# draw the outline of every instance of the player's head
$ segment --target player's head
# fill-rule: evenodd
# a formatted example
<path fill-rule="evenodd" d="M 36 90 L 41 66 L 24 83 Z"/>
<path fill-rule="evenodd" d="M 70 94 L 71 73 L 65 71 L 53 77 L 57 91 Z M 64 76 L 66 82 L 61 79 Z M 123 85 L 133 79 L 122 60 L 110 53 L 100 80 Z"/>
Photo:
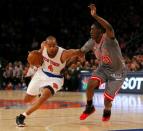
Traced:
<path fill-rule="evenodd" d="M 91 26 L 91 32 L 90 30 L 91 38 L 92 38 L 96 40 L 100 39 L 100 38 L 103 34 L 104 32 L 105 34 L 105 30 L 96 20 Z"/>
<path fill-rule="evenodd" d="M 57 46 L 57 42 L 55 37 L 53 36 L 49 36 L 45 39 L 47 40 L 45 41 L 48 53 L 50 56 L 54 56 L 57 52 L 57 48 L 58 50 Z"/>

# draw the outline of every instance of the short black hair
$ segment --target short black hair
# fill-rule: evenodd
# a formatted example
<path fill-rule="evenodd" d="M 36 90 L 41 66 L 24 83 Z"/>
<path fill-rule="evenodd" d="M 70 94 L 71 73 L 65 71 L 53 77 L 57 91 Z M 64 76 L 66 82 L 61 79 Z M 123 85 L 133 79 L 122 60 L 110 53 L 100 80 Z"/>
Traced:
<path fill-rule="evenodd" d="M 93 24 L 94 25 L 95 25 L 97 29 L 101 30 L 101 33 L 105 33 L 106 29 L 105 31 L 105 28 L 102 27 L 100 23 L 95 20 Z"/>
<path fill-rule="evenodd" d="M 47 37 L 46 40 L 55 40 L 56 42 L 56 38 L 53 36 L 51 35 Z"/>

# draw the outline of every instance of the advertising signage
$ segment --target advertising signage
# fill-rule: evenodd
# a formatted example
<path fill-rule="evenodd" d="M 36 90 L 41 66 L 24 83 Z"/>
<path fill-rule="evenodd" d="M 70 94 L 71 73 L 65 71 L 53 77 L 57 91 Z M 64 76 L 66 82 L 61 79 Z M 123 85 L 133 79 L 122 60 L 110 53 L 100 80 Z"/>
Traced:
<path fill-rule="evenodd" d="M 125 93 L 136 93 L 143 94 L 143 72 L 130 72 L 132 73 L 128 73 L 122 86 L 120 92 Z M 85 91 L 87 88 L 87 84 L 89 79 L 91 75 L 91 72 L 89 71 L 81 71 L 80 76 L 80 91 Z M 103 91 L 105 87 L 105 83 L 104 83 L 100 86 L 99 91 Z"/>

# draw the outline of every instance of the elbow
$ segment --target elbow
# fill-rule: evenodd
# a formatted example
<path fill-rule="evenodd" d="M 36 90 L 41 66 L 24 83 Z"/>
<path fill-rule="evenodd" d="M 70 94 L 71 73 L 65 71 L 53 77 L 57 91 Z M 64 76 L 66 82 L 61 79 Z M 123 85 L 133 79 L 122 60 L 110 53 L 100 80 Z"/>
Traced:
<path fill-rule="evenodd" d="M 108 31 L 113 32 L 114 32 L 113 28 L 111 24 L 108 24 L 107 29 Z"/>

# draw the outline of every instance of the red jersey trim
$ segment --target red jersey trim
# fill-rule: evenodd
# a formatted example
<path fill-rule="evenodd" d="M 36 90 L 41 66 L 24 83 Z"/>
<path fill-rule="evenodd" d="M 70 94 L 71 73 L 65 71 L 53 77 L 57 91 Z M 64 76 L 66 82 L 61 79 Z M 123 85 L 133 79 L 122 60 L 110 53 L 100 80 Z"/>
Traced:
<path fill-rule="evenodd" d="M 93 76 L 89 79 L 95 80 L 98 80 L 100 82 L 100 86 L 103 82 L 103 80 L 97 76 Z"/>
<path fill-rule="evenodd" d="M 104 94 L 104 98 L 105 97 L 110 100 L 113 101 L 114 97 L 113 97 L 109 95 L 105 92 Z"/>

